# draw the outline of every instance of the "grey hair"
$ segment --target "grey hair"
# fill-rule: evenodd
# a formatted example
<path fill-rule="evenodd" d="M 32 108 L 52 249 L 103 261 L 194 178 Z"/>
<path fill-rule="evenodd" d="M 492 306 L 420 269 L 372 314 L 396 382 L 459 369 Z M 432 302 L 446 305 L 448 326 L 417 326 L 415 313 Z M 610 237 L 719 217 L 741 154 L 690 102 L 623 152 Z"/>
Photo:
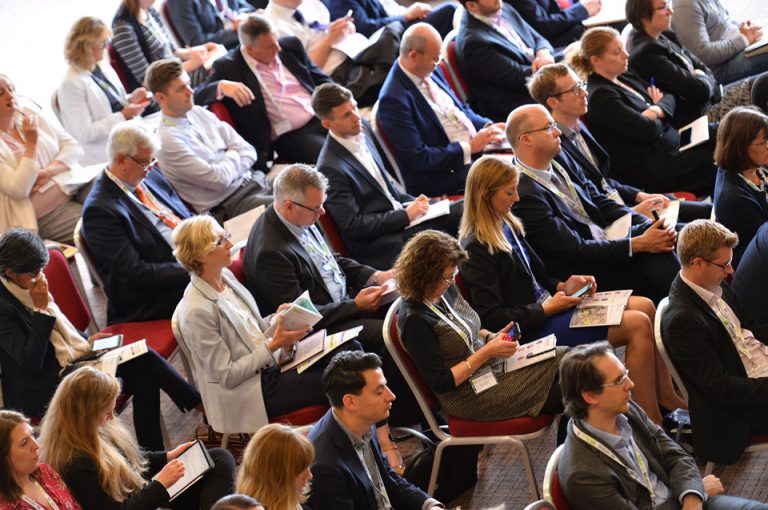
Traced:
<path fill-rule="evenodd" d="M 308 189 L 319 189 L 324 192 L 328 189 L 328 178 L 314 168 L 305 164 L 297 163 L 289 166 L 279 173 L 275 179 L 273 185 L 273 190 L 275 202 L 282 202 L 286 200 L 303 200 Z"/>
<path fill-rule="evenodd" d="M 406 57 L 411 51 L 424 52 L 427 44 L 427 35 L 423 32 L 427 30 L 435 34 L 440 38 L 439 32 L 430 25 L 423 22 L 419 22 L 409 27 L 403 34 L 400 45 L 400 57 Z"/>
<path fill-rule="evenodd" d="M 155 134 L 151 132 L 138 121 L 120 123 L 113 128 L 109 136 L 108 143 L 108 147 L 110 162 L 114 163 L 118 154 L 122 154 L 131 156 L 135 156 L 138 151 L 139 146 L 152 149 L 153 153 L 159 152 L 160 144 L 159 140 Z"/>
<path fill-rule="evenodd" d="M 241 46 L 254 46 L 257 38 L 261 36 L 261 35 L 273 33 L 273 28 L 270 22 L 265 16 L 257 14 L 251 14 L 239 25 L 238 32 L 238 38 Z"/>

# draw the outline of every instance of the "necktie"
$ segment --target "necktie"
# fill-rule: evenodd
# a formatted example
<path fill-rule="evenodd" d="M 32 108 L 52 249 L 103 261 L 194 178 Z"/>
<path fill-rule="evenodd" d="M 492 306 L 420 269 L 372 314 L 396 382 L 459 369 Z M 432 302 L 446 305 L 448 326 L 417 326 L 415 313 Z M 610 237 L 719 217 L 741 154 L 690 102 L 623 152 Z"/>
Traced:
<path fill-rule="evenodd" d="M 172 212 L 161 206 L 150 193 L 148 193 L 144 190 L 142 185 L 138 185 L 135 189 L 136 195 L 142 203 L 155 213 L 160 220 L 171 229 L 175 228 L 181 220 Z"/>
<path fill-rule="evenodd" d="M 598 166 L 596 161 L 594 157 L 585 140 L 579 131 L 574 131 L 573 138 L 575 142 L 581 153 L 589 159 L 592 164 L 596 167 Z"/>
<path fill-rule="evenodd" d="M 474 126 L 461 109 L 459 109 L 451 98 L 443 91 L 439 87 L 432 79 L 428 77 L 422 81 L 430 97 L 441 113 L 452 120 L 457 121 L 467 129 L 469 138 L 474 137 L 477 133 Z"/>
<path fill-rule="evenodd" d="M 303 15 L 299 10 L 295 10 L 292 17 L 297 21 L 303 25 L 308 27 L 313 30 L 323 30 L 323 31 L 328 29 L 328 25 L 315 21 L 308 23 Z"/>

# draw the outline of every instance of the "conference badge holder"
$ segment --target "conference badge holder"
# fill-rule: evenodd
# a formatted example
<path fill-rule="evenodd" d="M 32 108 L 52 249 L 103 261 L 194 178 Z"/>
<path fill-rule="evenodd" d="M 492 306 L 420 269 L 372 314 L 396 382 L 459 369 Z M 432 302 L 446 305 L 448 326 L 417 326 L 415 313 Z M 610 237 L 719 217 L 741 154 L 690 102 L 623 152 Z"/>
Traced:
<path fill-rule="evenodd" d="M 486 367 L 470 377 L 469 381 L 475 393 L 479 394 L 497 385 L 498 382 L 490 367 Z"/>

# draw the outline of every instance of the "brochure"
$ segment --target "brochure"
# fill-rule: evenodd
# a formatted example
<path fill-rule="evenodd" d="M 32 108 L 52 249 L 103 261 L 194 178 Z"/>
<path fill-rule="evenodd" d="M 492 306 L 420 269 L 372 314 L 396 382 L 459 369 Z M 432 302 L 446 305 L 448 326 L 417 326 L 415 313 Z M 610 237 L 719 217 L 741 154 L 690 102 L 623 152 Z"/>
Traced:
<path fill-rule="evenodd" d="M 556 355 L 555 346 L 556 348 L 556 336 L 553 334 L 547 336 L 525 344 L 520 344 L 518 348 L 514 354 L 505 360 L 505 372 L 511 372 L 548 359 L 554 358 Z"/>
<path fill-rule="evenodd" d="M 278 359 L 278 363 L 281 367 L 281 373 L 292 369 L 321 352 L 323 351 L 326 329 L 321 330 L 310 334 L 295 344 L 293 349 L 286 350 L 282 348 Z"/>
<path fill-rule="evenodd" d="M 322 319 L 322 315 L 317 311 L 310 298 L 307 290 L 297 297 L 290 306 L 277 313 L 272 316 L 272 322 L 270 326 L 263 334 L 268 337 L 273 336 L 277 326 L 277 319 L 279 316 L 283 317 L 283 328 L 289 330 L 298 330 L 310 328 Z"/>
<path fill-rule="evenodd" d="M 618 325 L 621 322 L 622 314 L 627 305 L 628 300 L 632 293 L 632 290 L 618 290 L 616 291 L 597 292 L 592 296 L 585 297 L 577 307 L 570 321 L 570 328 Z"/>
<path fill-rule="evenodd" d="M 407 229 L 426 221 L 442 216 L 450 214 L 450 209 L 451 201 L 448 199 L 443 199 L 429 205 L 428 211 L 424 214 L 412 220 L 406 228 Z"/>
<path fill-rule="evenodd" d="M 306 370 L 340 345 L 357 337 L 364 326 L 358 326 L 330 335 L 326 335 L 323 342 L 323 347 L 322 351 L 313 357 L 298 365 L 297 370 L 299 374 Z"/>

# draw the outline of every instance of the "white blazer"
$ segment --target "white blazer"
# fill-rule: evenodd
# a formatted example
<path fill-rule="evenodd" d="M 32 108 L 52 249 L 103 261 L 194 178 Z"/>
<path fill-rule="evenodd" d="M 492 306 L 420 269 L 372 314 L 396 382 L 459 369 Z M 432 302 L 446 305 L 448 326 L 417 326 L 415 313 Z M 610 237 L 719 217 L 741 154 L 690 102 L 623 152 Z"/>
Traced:
<path fill-rule="evenodd" d="M 191 274 L 191 280 L 173 316 L 182 337 L 179 341 L 187 348 L 209 423 L 219 433 L 253 433 L 269 422 L 262 394 L 260 371 L 272 366 L 276 363 L 266 344 L 268 339 L 263 335 L 251 338 L 245 325 L 231 302 L 221 299 L 221 295 L 206 282 L 195 274 Z M 249 292 L 228 269 L 224 269 L 222 275 L 225 283 L 247 304 L 263 332 L 269 326 L 268 321 L 262 318 L 257 305 Z"/>
<path fill-rule="evenodd" d="M 85 155 L 80 164 L 88 165 L 108 162 L 107 140 L 109 133 L 116 124 L 126 120 L 120 111 L 113 113 L 107 95 L 93 79 L 89 72 L 71 65 L 57 91 L 59 116 L 63 126 L 84 147 Z M 123 99 L 126 93 L 117 75 L 107 61 L 101 61 L 99 66 L 107 79 L 117 90 Z"/>

